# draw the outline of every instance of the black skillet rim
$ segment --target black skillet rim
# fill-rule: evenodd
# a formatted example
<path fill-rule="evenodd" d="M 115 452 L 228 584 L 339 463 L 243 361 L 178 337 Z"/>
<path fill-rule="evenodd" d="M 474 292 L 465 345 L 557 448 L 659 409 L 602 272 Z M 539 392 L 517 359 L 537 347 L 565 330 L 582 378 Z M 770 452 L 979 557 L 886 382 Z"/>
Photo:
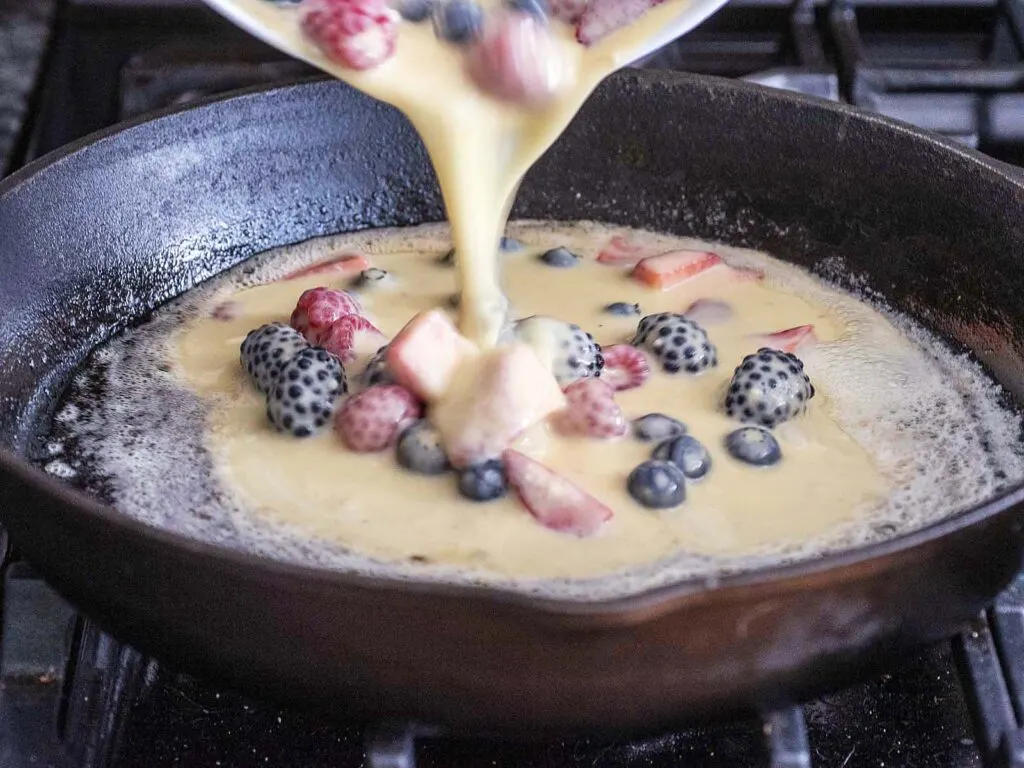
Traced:
<path fill-rule="evenodd" d="M 719 577 L 694 578 L 653 587 L 624 597 L 596 600 L 577 600 L 539 595 L 501 587 L 383 577 L 281 561 L 183 536 L 141 522 L 52 477 L 6 448 L 0 448 L 0 471 L 17 476 L 23 482 L 130 537 L 184 550 L 189 554 L 219 561 L 220 565 L 262 573 L 271 579 L 295 579 L 331 587 L 425 593 L 441 597 L 484 600 L 552 615 L 573 616 L 625 615 L 646 612 L 681 599 L 748 588 L 842 570 L 916 548 L 981 523 L 1024 501 L 1024 481 L 981 504 L 893 538 L 784 565 L 758 568 Z M 859 110 L 848 105 L 730 79 L 668 71 L 630 70 L 631 75 L 657 82 L 704 82 L 715 88 L 757 92 L 763 97 L 790 102 L 795 106 L 832 112 L 849 120 L 877 126 L 931 144 L 1024 191 L 1024 169 L 1018 169 L 938 135 L 890 118 Z M 286 91 L 330 79 L 318 74 L 289 82 L 240 89 L 187 104 L 169 107 L 94 132 L 40 157 L 0 181 L 0 205 L 6 195 L 38 175 L 56 167 L 72 154 L 158 119 L 229 100 L 259 97 L 275 91 Z"/>

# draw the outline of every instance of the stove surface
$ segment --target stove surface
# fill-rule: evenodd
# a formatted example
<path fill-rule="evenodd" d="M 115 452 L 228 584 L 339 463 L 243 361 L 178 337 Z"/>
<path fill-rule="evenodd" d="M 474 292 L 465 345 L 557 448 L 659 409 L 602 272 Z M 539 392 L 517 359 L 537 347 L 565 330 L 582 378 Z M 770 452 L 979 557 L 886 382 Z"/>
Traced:
<path fill-rule="evenodd" d="M 98 768 L 185 766 L 316 766 L 385 768 L 495 766 L 502 768 L 649 768 L 767 766 L 774 768 L 956 768 L 1024 766 L 1024 583 L 1018 583 L 959 637 L 901 663 L 875 680 L 803 705 L 745 720 L 700 726 L 626 742 L 580 739 L 531 744 L 452 739 L 418 725 L 337 723 L 327 714 L 282 709 L 167 669 L 111 639 L 59 599 L 0 539 L 3 586 L 0 619 L 0 768 L 35 766 Z M 732 77 L 856 104 L 948 135 L 1006 161 L 1024 164 L 1024 0 L 736 0 L 692 34 L 639 64 Z M 284 81 L 315 73 L 248 38 L 193 0 L 67 0 L 60 4 L 45 58 L 41 57 L 49 5 L 0 0 L 0 168 L 11 168 L 116 121 L 236 88 Z M 4 32 L 3 19 L 27 17 L 32 19 L 35 43 Z"/>

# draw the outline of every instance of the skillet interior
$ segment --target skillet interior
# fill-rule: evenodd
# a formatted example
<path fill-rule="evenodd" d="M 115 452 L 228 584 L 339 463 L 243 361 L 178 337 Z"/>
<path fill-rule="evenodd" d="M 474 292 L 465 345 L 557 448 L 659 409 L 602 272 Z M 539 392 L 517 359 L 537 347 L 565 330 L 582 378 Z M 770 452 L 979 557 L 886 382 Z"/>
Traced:
<path fill-rule="evenodd" d="M 370 715 L 412 715 L 478 727 L 529 728 L 634 727 L 763 703 L 837 684 L 888 653 L 949 633 L 1005 584 L 1020 564 L 1021 533 L 1014 507 L 1020 493 L 931 530 L 862 554 L 735 580 L 717 591 L 690 585 L 634 600 L 584 608 L 499 598 L 487 592 L 385 587 L 219 553 L 129 525 L 1 459 L 0 508 L 18 543 L 62 590 L 128 639 L 191 668 L 301 699 L 324 697 Z M 975 351 L 1012 393 L 1024 394 L 1020 331 L 1024 324 L 1019 257 L 1024 243 L 1023 186 L 968 154 L 914 132 L 846 110 L 725 81 L 647 72 L 619 74 L 599 90 L 565 137 L 528 177 L 514 215 L 535 218 L 592 218 L 757 248 L 819 270 L 840 262 L 901 309 Z M 440 220 L 442 207 L 427 160 L 410 128 L 398 114 L 336 83 L 320 83 L 253 93 L 132 127 L 22 171 L 0 187 L 0 439 L 17 452 L 27 451 L 66 374 L 89 348 L 169 297 L 261 250 L 340 230 Z"/>

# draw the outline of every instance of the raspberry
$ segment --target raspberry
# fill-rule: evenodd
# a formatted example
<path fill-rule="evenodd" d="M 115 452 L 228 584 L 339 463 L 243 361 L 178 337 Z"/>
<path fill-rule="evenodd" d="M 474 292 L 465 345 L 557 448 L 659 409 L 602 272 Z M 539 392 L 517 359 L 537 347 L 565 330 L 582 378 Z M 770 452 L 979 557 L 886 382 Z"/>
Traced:
<path fill-rule="evenodd" d="M 351 69 L 364 70 L 378 66 L 393 55 L 397 39 L 399 15 L 385 0 L 307 0 L 300 6 L 302 31 L 331 60 Z"/>
<path fill-rule="evenodd" d="M 624 436 L 628 430 L 627 421 L 615 400 L 613 386 L 600 379 L 583 379 L 568 386 L 564 391 L 568 403 L 566 408 L 555 415 L 553 420 L 555 428 L 562 434 L 605 439 Z"/>
<path fill-rule="evenodd" d="M 346 292 L 325 287 L 317 287 L 305 291 L 300 297 L 290 319 L 291 327 L 303 334 L 310 343 L 315 345 L 320 343 L 322 337 L 334 322 L 346 315 L 362 315 L 363 311 L 358 301 Z"/>
<path fill-rule="evenodd" d="M 319 344 L 344 362 L 349 362 L 355 359 L 361 354 L 372 354 L 387 342 L 387 338 L 368 320 L 360 315 L 348 314 L 337 319 L 320 335 Z"/>
<path fill-rule="evenodd" d="M 351 450 L 363 453 L 383 451 L 396 443 L 403 432 L 421 418 L 423 411 L 422 404 L 409 390 L 397 385 L 382 385 L 369 388 L 347 400 L 341 408 L 335 418 L 335 428 L 343 441 Z"/>
<path fill-rule="evenodd" d="M 635 347 L 625 344 L 620 344 L 603 348 L 602 352 L 605 362 L 602 380 L 612 386 L 615 391 L 622 391 L 636 388 L 642 386 L 651 375 L 650 365 L 645 354 Z"/>

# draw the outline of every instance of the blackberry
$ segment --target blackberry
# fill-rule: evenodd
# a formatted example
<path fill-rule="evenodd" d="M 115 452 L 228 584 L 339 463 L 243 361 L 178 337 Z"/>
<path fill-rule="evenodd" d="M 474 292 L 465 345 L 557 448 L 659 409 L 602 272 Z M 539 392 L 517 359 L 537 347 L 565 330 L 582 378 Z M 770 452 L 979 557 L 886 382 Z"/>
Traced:
<path fill-rule="evenodd" d="M 532 316 L 519 321 L 515 327 L 515 335 L 518 340 L 529 345 L 550 368 L 560 386 L 564 388 L 575 381 L 600 376 L 605 364 L 601 348 L 590 334 L 584 331 L 577 325 L 541 316 Z"/>
<path fill-rule="evenodd" d="M 282 369 L 300 352 L 310 347 L 309 343 L 300 333 L 289 326 L 279 322 L 274 322 L 253 330 L 247 335 L 240 348 L 240 362 L 258 389 L 265 394 L 271 389 Z"/>
<path fill-rule="evenodd" d="M 724 407 L 727 415 L 744 423 L 749 423 L 771 428 L 804 412 L 815 391 L 801 361 L 794 354 L 763 347 L 756 353 L 746 356 L 734 373 L 724 400 Z"/>
<path fill-rule="evenodd" d="M 706 332 L 700 325 L 681 314 L 661 313 L 643 317 L 631 344 L 648 352 L 658 361 L 664 371 L 671 374 L 682 372 L 698 374 L 717 365 L 717 350 L 710 341 Z"/>
<path fill-rule="evenodd" d="M 347 382 L 343 366 L 337 358 L 322 348 L 308 348 L 296 355 L 281 371 L 274 386 L 267 394 L 267 416 L 278 431 L 289 433 L 295 437 L 304 438 L 316 433 L 326 425 L 334 413 L 338 398 L 347 392 Z"/>

